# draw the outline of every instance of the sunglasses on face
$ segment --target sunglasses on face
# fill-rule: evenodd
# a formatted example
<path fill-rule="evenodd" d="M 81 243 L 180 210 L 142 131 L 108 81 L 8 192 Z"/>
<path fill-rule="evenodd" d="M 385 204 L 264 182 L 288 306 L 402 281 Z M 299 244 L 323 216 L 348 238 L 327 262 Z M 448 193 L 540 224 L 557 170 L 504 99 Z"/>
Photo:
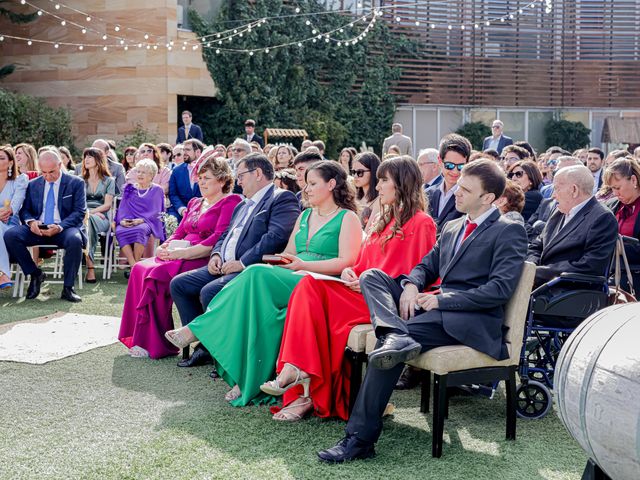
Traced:
<path fill-rule="evenodd" d="M 144 154 L 152 154 L 153 152 L 153 150 L 151 149 L 141 149 L 139 152 L 139 153 Z"/>
<path fill-rule="evenodd" d="M 456 164 L 452 162 L 444 162 L 443 165 L 446 170 L 454 170 L 457 168 L 458 171 L 462 171 L 465 165 L 466 164 Z"/>
<path fill-rule="evenodd" d="M 515 177 L 516 178 L 522 178 L 524 174 L 524 171 L 518 171 L 514 172 L 510 172 L 507 176 L 507 178 L 511 179 Z"/>
<path fill-rule="evenodd" d="M 352 176 L 359 177 L 363 177 L 366 172 L 370 172 L 370 170 L 363 169 L 360 169 L 356 170 L 351 170 L 350 173 Z"/>
<path fill-rule="evenodd" d="M 182 153 L 176 153 L 172 156 L 177 157 L 181 157 L 182 155 Z"/>

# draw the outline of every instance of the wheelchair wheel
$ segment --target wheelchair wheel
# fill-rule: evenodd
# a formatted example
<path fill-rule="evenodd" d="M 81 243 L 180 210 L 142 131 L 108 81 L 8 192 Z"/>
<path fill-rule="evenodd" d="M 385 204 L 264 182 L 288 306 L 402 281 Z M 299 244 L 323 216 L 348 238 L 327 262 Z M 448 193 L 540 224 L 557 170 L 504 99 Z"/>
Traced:
<path fill-rule="evenodd" d="M 517 414 L 520 418 L 535 419 L 543 418 L 548 412 L 552 404 L 552 398 L 550 390 L 544 384 L 533 380 L 531 380 L 520 385 L 516 392 L 517 402 L 516 408 Z"/>

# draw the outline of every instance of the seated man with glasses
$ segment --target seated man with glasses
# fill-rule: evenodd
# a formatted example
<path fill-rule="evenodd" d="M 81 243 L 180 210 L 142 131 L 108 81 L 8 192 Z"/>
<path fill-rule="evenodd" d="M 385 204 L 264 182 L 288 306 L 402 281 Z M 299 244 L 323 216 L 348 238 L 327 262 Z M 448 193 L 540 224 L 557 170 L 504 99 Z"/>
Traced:
<path fill-rule="evenodd" d="M 168 213 L 176 217 L 179 223 L 180 222 L 190 200 L 195 197 L 200 197 L 201 193 L 197 182 L 192 174 L 196 161 L 200 156 L 205 147 L 203 143 L 196 139 L 191 139 L 184 142 L 182 146 L 182 157 L 183 163 L 173 169 L 169 181 L 169 198 L 171 205 L 168 210 Z"/>
<path fill-rule="evenodd" d="M 203 313 L 213 298 L 229 282 L 248 266 L 260 262 L 264 254 L 273 254 L 283 251 L 300 213 L 298 199 L 291 191 L 276 188 L 274 184 L 274 167 L 264 154 L 252 153 L 238 161 L 236 175 L 237 183 L 243 190 L 246 199 L 235 207 L 229 226 L 219 239 L 213 249 L 207 266 L 180 274 L 170 282 L 171 295 L 179 312 L 182 324 L 187 325 L 195 318 Z M 211 357 L 203 347 L 199 346 L 189 360 L 180 362 L 178 366 L 189 367 L 201 365 L 210 361 Z"/>
<path fill-rule="evenodd" d="M 439 146 L 438 161 L 443 177 L 443 181 L 427 189 L 426 193 L 429 203 L 429 213 L 436 223 L 438 235 L 446 222 L 461 217 L 462 213 L 456 211 L 454 195 L 457 189 L 457 183 L 464 165 L 468 162 L 472 149 L 470 142 L 465 137 L 455 134 L 449 134 L 442 139 Z"/>

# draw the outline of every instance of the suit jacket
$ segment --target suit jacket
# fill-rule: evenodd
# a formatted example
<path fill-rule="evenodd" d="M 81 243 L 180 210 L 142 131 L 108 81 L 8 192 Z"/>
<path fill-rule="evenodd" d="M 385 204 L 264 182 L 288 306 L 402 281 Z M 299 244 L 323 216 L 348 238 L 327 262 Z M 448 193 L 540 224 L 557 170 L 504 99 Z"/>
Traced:
<path fill-rule="evenodd" d="M 79 229 L 83 238 L 83 241 L 86 245 L 87 237 L 84 225 L 84 220 L 87 208 L 86 201 L 85 182 L 79 177 L 63 173 L 61 177 L 61 181 L 58 194 L 57 204 L 61 222 L 60 225 L 63 229 L 74 228 Z M 43 177 L 39 177 L 29 182 L 27 187 L 26 196 L 20 214 L 20 218 L 24 224 L 32 220 L 38 221 L 43 212 L 43 208 L 45 187 L 45 181 Z"/>
<path fill-rule="evenodd" d="M 254 142 L 253 141 L 257 142 L 260 146 L 262 148 L 264 148 L 264 139 L 255 133 L 254 134 L 250 142 Z M 244 136 L 245 140 L 247 137 L 246 133 Z"/>
<path fill-rule="evenodd" d="M 203 134 L 201 128 L 197 125 L 192 123 L 189 128 L 188 139 L 185 135 L 185 129 L 184 125 L 178 129 L 178 134 L 176 140 L 176 144 L 182 143 L 186 140 L 191 139 L 197 139 L 203 142 Z"/>
<path fill-rule="evenodd" d="M 523 226 L 503 218 L 496 209 L 463 243 L 455 253 L 455 246 L 464 229 L 465 218 L 458 218 L 446 224 L 436 245 L 405 278 L 421 291 L 441 277 L 441 292 L 437 295 L 444 331 L 462 343 L 497 359 L 507 358 L 508 352 L 503 346 L 503 327 L 505 316 L 504 306 L 510 299 L 520 278 L 527 250 L 527 239 Z"/>
<path fill-rule="evenodd" d="M 246 222 L 236 244 L 235 256 L 245 267 L 260 262 L 263 255 L 277 253 L 283 251 L 286 246 L 300 212 L 299 204 L 295 194 L 287 190 L 280 189 L 272 186 L 255 207 Z M 222 257 L 222 245 L 232 229 L 238 215 L 244 207 L 245 200 L 235 207 L 229 226 L 221 236 L 212 251 L 211 255 L 217 254 Z"/>
<path fill-rule="evenodd" d="M 441 174 L 436 177 L 429 183 L 425 183 L 424 185 L 425 193 L 428 188 L 436 186 L 439 186 L 442 182 L 444 178 L 442 174 Z"/>
<path fill-rule="evenodd" d="M 195 197 L 200 197 L 201 193 L 197 182 L 191 187 L 189 175 L 188 164 L 183 163 L 172 170 L 169 182 L 169 197 L 171 205 L 167 212 L 181 219 L 179 209 L 183 207 L 187 207 L 188 202 Z"/>
<path fill-rule="evenodd" d="M 500 155 L 502 151 L 506 146 L 514 144 L 513 143 L 513 139 L 510 137 L 503 135 L 501 135 L 498 146 L 497 150 Z M 484 150 L 488 149 L 490 144 L 493 137 L 489 136 L 484 139 L 483 144 L 483 150 Z"/>
<path fill-rule="evenodd" d="M 529 245 L 528 260 L 538 265 L 536 272 L 536 286 L 544 283 L 558 276 L 563 272 L 576 273 L 599 276 L 606 275 L 613 253 L 618 233 L 618 224 L 612 212 L 592 197 L 589 201 L 563 228 L 558 231 L 559 224 L 564 218 L 564 214 L 557 209 L 550 218 L 540 236 Z"/>
<path fill-rule="evenodd" d="M 382 151 L 383 155 L 387 153 L 390 146 L 394 145 L 398 146 L 402 155 L 413 155 L 413 151 L 412 142 L 411 138 L 402 134 L 398 133 L 394 133 L 394 134 L 386 138 L 383 143 Z"/>
<path fill-rule="evenodd" d="M 551 198 L 549 199 L 543 199 L 534 213 L 530 216 L 525 225 L 525 228 L 530 242 L 534 240 L 543 230 L 547 222 L 557 207 L 557 202 Z"/>
<path fill-rule="evenodd" d="M 439 184 L 434 186 L 430 187 L 425 191 L 428 201 L 429 213 L 436 223 L 438 236 L 446 222 L 459 218 L 464 214 L 457 211 L 455 207 L 455 196 L 451 196 L 440 215 L 437 214 L 439 208 L 441 196 L 442 194 L 439 188 Z"/>

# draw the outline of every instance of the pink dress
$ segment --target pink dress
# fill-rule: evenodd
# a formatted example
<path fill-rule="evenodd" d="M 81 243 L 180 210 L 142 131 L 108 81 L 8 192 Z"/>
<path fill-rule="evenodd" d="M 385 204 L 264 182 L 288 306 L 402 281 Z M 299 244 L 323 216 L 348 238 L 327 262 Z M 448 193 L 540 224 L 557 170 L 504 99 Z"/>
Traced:
<path fill-rule="evenodd" d="M 151 358 L 155 359 L 177 354 L 179 350 L 164 338 L 164 332 L 174 328 L 172 313 L 172 302 L 169 285 L 172 278 L 181 273 L 205 266 L 208 262 L 208 257 L 189 260 L 177 260 L 163 261 L 154 257 L 137 263 L 131 271 L 125 298 L 122 320 L 118 337 L 121 342 L 129 348 L 137 345 L 147 350 Z M 180 225 L 168 240 L 187 240 L 193 245 L 198 244 L 213 247 L 228 226 L 235 206 L 242 200 L 239 195 L 229 195 L 216 203 L 201 214 L 202 197 L 191 199 Z"/>

